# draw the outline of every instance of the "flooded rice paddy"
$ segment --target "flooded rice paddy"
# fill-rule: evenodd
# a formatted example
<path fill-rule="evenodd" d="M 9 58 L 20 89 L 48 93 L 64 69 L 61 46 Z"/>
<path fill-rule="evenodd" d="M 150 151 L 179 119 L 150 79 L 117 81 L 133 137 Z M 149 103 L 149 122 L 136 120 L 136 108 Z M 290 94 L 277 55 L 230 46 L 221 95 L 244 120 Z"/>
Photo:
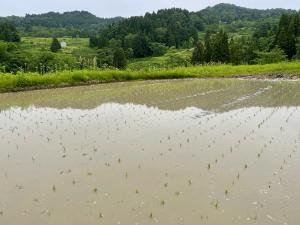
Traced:
<path fill-rule="evenodd" d="M 158 224 L 165 225 L 195 225 L 204 224 L 213 225 L 220 224 L 225 225 L 262 224 L 295 225 L 300 223 L 300 82 L 289 82 L 230 80 L 183 80 L 179 81 L 155 81 L 122 83 L 20 93 L 0 94 L 0 225 L 33 225 L 37 224 L 50 225 L 114 224 L 135 225 Z"/>

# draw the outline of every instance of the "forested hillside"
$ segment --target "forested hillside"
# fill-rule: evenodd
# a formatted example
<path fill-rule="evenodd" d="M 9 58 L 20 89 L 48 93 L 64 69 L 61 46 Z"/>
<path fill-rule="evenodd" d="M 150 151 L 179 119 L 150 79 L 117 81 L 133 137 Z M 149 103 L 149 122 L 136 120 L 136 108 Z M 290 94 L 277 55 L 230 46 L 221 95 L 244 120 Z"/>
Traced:
<path fill-rule="evenodd" d="M 212 7 L 209 7 L 198 12 L 196 13 L 201 17 L 202 17 L 205 23 L 208 24 L 212 24 L 221 22 L 224 23 L 230 23 L 235 22 L 240 20 L 245 21 L 255 21 L 269 19 L 277 19 L 284 13 L 292 13 L 296 12 L 295 10 L 277 9 L 271 9 L 263 10 L 255 9 L 251 9 L 230 4 L 221 3 Z"/>
<path fill-rule="evenodd" d="M 87 37 L 100 30 L 110 24 L 118 22 L 123 19 L 121 17 L 111 18 L 99 18 L 92 14 L 88 12 L 84 11 L 74 11 L 70 12 L 61 13 L 51 12 L 43 14 L 28 14 L 24 17 L 18 17 L 14 16 L 8 17 L 4 17 L 0 18 L 0 22 L 8 22 L 15 25 L 20 31 L 22 36 L 49 37 L 57 36 L 59 37 L 68 36 L 72 36 Z"/>
<path fill-rule="evenodd" d="M 88 12 L 84 11 L 74 11 L 72 12 L 67 12 L 60 14 L 61 13 L 50 12 L 45 14 L 37 15 L 31 15 L 27 14 L 24 19 L 23 24 L 26 26 L 34 26 L 55 27 L 64 27 L 73 26 L 78 27 L 88 25 L 100 24 L 104 24 L 108 23 L 114 19 L 107 19 L 99 18 L 92 14 Z"/>
<path fill-rule="evenodd" d="M 228 4 L 221 4 L 196 12 L 190 12 L 180 8 L 165 9 L 139 16 L 127 18 L 117 18 L 107 19 L 99 18 L 85 11 L 66 12 L 61 14 L 52 12 L 39 15 L 27 15 L 23 17 L 12 17 L 0 18 L 0 70 L 12 72 L 23 71 L 37 71 L 41 73 L 52 71 L 77 68 L 81 69 L 90 68 L 116 68 L 123 69 L 127 67 L 134 69 L 156 69 L 195 65 L 223 63 L 236 65 L 245 64 L 261 64 L 276 63 L 282 61 L 300 59 L 300 13 L 294 10 L 274 9 L 265 10 L 249 9 Z M 60 46 L 62 42 L 66 46 Z"/>
<path fill-rule="evenodd" d="M 101 63 L 112 65 L 113 57 L 112 49 L 121 48 L 128 59 L 135 58 L 143 58 L 151 56 L 160 56 L 165 54 L 168 48 L 173 47 L 180 49 L 188 49 L 196 47 L 191 59 L 190 63 L 195 64 L 209 63 L 214 62 L 242 64 L 271 63 L 294 58 L 299 51 L 299 42 L 298 38 L 299 34 L 293 30 L 298 30 L 299 13 L 293 10 L 275 9 L 265 10 L 249 9 L 228 4 L 221 4 L 207 8 L 198 12 L 189 12 L 186 10 L 173 8 L 151 13 L 147 13 L 143 16 L 124 19 L 119 23 L 113 24 L 90 38 L 90 47 L 99 48 L 99 56 Z M 186 57 L 174 59 L 179 61 L 186 61 Z M 181 65 L 188 65 L 189 63 L 178 63 Z"/>
<path fill-rule="evenodd" d="M 108 25 L 115 24 L 113 29 L 114 35 L 124 36 L 129 33 L 145 32 L 149 33 L 154 31 L 154 39 L 165 38 L 164 34 L 169 31 L 169 42 L 180 42 L 186 37 L 182 37 L 178 40 L 175 40 L 170 33 L 175 32 L 174 29 L 181 28 L 178 32 L 189 31 L 188 37 L 194 35 L 194 28 L 201 31 L 209 27 L 209 29 L 218 29 L 221 23 L 227 31 L 232 31 L 237 32 L 238 28 L 251 28 L 264 21 L 271 23 L 276 23 L 279 19 L 282 13 L 294 13 L 294 10 L 276 9 L 261 10 L 255 9 L 250 9 L 229 4 L 222 4 L 224 3 L 198 11 L 192 12 L 179 9 L 161 10 L 156 13 L 147 13 L 142 17 L 134 17 L 126 19 L 120 17 L 112 18 L 100 18 L 86 11 L 77 11 L 61 13 L 51 12 L 43 14 L 28 14 L 24 17 L 11 16 L 9 17 L 0 17 L 0 23 L 5 21 L 15 25 L 20 31 L 23 36 L 49 37 L 76 36 L 86 37 L 100 30 Z M 121 21 L 120 26 L 115 26 Z"/>

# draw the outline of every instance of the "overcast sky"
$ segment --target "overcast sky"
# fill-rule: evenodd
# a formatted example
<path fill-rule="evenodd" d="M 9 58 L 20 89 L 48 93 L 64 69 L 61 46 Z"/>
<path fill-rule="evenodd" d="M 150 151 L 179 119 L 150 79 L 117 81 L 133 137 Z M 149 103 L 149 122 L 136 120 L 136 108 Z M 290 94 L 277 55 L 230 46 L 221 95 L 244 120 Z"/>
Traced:
<path fill-rule="evenodd" d="M 252 8 L 283 8 L 300 9 L 300 0 L 230 0 L 226 1 L 210 0 L 0 0 L 0 16 L 17 15 L 23 16 L 27 13 L 33 14 L 34 13 L 42 13 L 50 11 L 62 12 L 76 10 L 86 10 L 100 17 L 107 17 L 122 16 L 126 17 L 136 15 L 141 15 L 147 12 L 155 11 L 159 9 L 165 8 L 178 7 L 187 9 L 193 11 L 197 11 L 208 6 L 212 6 L 219 3 L 224 2 Z"/>

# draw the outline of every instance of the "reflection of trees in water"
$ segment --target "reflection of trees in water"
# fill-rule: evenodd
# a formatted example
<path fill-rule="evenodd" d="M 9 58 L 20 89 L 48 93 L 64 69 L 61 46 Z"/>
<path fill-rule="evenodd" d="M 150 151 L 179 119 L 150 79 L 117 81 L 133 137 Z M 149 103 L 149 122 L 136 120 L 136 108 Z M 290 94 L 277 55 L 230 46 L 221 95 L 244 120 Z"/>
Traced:
<path fill-rule="evenodd" d="M 211 79 L 213 80 L 187 80 L 165 81 L 150 81 L 108 84 L 86 87 L 78 87 L 36 91 L 20 93 L 12 93 L 0 95 L 0 109 L 4 109 L 15 106 L 25 108 L 35 104 L 36 107 L 67 108 L 92 109 L 102 104 L 111 102 L 123 104 L 130 103 L 155 107 L 165 110 L 178 110 L 190 107 L 196 107 L 208 111 L 226 111 L 239 108 L 258 106 L 268 107 L 291 106 L 300 106 L 300 82 L 284 82 L 262 81 L 234 80 Z"/>

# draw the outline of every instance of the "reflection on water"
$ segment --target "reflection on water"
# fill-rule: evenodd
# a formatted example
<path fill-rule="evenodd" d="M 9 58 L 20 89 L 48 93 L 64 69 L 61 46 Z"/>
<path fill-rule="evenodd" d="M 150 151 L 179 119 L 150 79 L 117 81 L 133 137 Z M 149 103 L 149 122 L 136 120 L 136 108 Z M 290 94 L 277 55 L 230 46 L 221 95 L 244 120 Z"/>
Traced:
<path fill-rule="evenodd" d="M 68 108 L 79 109 L 93 109 L 104 103 L 119 103 L 121 104 L 132 103 L 136 105 L 145 105 L 149 107 L 157 107 L 162 110 L 181 110 L 193 106 L 204 110 L 215 111 L 226 111 L 243 107 L 251 107 L 262 106 L 266 107 L 289 106 L 300 106 L 300 82 L 273 82 L 253 81 L 221 80 L 215 80 L 186 80 L 170 81 L 140 82 L 122 83 L 99 85 L 88 87 L 78 87 L 62 89 L 36 91 L 23 93 L 13 93 L 0 95 L 0 109 L 6 109 L 14 106 L 18 107 L 27 108 L 31 105 L 38 107 L 48 107 L 60 109 Z"/>
<path fill-rule="evenodd" d="M 300 220 L 300 182 L 298 178 L 300 170 L 299 142 L 300 138 L 300 82 L 277 82 L 222 80 L 187 80 L 185 81 L 163 81 L 123 83 L 30 92 L 4 94 L 0 95 L 0 224 L 20 224 L 24 225 L 41 224 L 57 225 L 108 224 L 148 224 L 177 225 L 219 224 L 230 225 L 253 224 L 298 224 Z"/>

